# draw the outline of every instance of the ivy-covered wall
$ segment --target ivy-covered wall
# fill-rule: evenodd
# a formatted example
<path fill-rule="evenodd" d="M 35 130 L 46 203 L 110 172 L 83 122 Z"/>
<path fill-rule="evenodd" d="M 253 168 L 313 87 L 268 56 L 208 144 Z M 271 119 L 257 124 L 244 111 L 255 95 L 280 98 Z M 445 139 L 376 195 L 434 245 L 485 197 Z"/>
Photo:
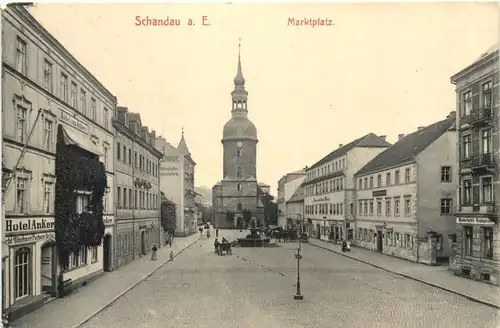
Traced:
<path fill-rule="evenodd" d="M 67 269 L 69 262 L 69 254 L 80 250 L 82 246 L 90 247 L 100 245 L 104 236 L 105 226 L 103 220 L 103 197 L 108 184 L 104 165 L 99 160 L 98 156 L 73 145 L 65 145 L 63 127 L 59 124 L 57 136 L 56 171 L 55 202 L 55 233 L 59 262 L 63 269 Z M 92 192 L 89 203 L 89 211 L 79 214 L 75 214 L 77 197 L 75 190 Z"/>

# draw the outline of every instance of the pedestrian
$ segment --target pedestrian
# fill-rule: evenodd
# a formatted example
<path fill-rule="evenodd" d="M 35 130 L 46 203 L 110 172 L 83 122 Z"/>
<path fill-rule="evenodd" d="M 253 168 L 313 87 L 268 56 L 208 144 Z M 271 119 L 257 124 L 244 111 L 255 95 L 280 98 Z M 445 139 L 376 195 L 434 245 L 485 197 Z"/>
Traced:
<path fill-rule="evenodd" d="M 173 261 L 174 259 L 174 255 L 173 251 L 170 251 L 169 257 L 170 255 L 170 261 Z"/>
<path fill-rule="evenodd" d="M 168 243 L 169 243 L 170 249 L 172 246 L 172 239 L 170 239 Z"/>
<path fill-rule="evenodd" d="M 216 232 L 216 238 L 217 238 L 219 233 L 219 229 L 217 227 Z"/>
<path fill-rule="evenodd" d="M 157 260 L 157 249 L 158 251 L 156 244 L 155 244 L 152 249 L 151 261 L 152 260 Z"/>

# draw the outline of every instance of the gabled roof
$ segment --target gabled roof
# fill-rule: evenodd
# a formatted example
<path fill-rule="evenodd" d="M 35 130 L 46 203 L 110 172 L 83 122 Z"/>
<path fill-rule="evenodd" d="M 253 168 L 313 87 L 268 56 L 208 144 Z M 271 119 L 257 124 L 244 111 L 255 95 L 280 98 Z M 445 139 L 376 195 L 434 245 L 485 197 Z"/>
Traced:
<path fill-rule="evenodd" d="M 182 135 L 182 136 L 177 147 L 177 148 L 182 154 L 187 155 L 185 154 L 190 154 L 187 144 L 185 140 L 184 135 Z"/>
<path fill-rule="evenodd" d="M 295 192 L 291 198 L 286 202 L 289 203 L 293 203 L 302 202 L 304 199 L 304 189 L 301 185 Z"/>
<path fill-rule="evenodd" d="M 391 145 L 390 143 L 379 137 L 373 133 L 370 133 L 349 143 L 333 151 L 311 166 L 309 170 L 320 166 L 334 159 L 345 155 L 347 152 L 356 147 L 390 147 Z"/>
<path fill-rule="evenodd" d="M 447 131 L 455 128 L 455 116 L 452 115 L 444 120 L 437 122 L 422 129 L 414 132 L 406 136 L 402 139 L 386 150 L 382 152 L 369 162 L 354 175 L 356 176 L 362 175 L 381 170 L 387 168 L 394 167 L 414 160 L 414 158 Z"/>

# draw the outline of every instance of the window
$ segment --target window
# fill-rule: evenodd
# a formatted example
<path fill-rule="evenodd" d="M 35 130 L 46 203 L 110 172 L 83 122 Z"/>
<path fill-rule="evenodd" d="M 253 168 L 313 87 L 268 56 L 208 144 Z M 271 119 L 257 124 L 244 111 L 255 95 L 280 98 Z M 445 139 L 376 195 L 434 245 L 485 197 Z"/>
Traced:
<path fill-rule="evenodd" d="M 370 201 L 369 204 L 369 214 L 372 215 L 374 214 L 374 206 L 373 201 Z"/>
<path fill-rule="evenodd" d="M 78 106 L 77 95 L 77 87 L 76 83 L 72 82 L 71 84 L 70 97 L 71 106 L 76 109 L 78 109 L 77 106 Z"/>
<path fill-rule="evenodd" d="M 362 187 L 362 179 L 359 179 L 358 182 L 358 189 L 360 190 L 364 189 Z"/>
<path fill-rule="evenodd" d="M 447 166 L 443 166 L 442 168 L 441 166 L 441 182 L 451 182 L 451 167 Z"/>
<path fill-rule="evenodd" d="M 120 208 L 121 208 L 121 187 L 117 187 L 117 207 Z"/>
<path fill-rule="evenodd" d="M 91 116 L 92 120 L 96 121 L 97 119 L 96 101 L 96 99 L 92 98 L 91 98 Z"/>
<path fill-rule="evenodd" d="M 471 226 L 464 226 L 464 246 L 465 254 L 468 255 L 472 255 L 473 246 L 472 239 L 473 227 Z"/>
<path fill-rule="evenodd" d="M 54 184 L 51 182 L 44 182 L 44 194 L 43 209 L 45 214 L 47 214 L 51 213 L 52 205 L 53 192 L 53 188 Z"/>
<path fill-rule="evenodd" d="M 25 143 L 27 140 L 28 135 L 27 134 L 27 109 L 23 107 L 19 106 L 17 108 L 17 136 L 19 140 L 21 143 Z"/>
<path fill-rule="evenodd" d="M 240 191 L 242 190 L 242 185 L 241 184 L 237 184 L 237 190 Z"/>
<path fill-rule="evenodd" d="M 463 116 L 469 115 L 472 109 L 472 92 L 470 91 L 468 91 L 463 94 L 463 107 L 464 113 L 463 111 Z"/>
<path fill-rule="evenodd" d="M 242 177 L 242 168 L 241 167 L 237 167 L 237 173 L 236 171 L 237 177 Z"/>
<path fill-rule="evenodd" d="M 63 73 L 61 73 L 60 90 L 60 97 L 63 101 L 68 102 L 68 76 Z"/>
<path fill-rule="evenodd" d="M 132 152 L 130 148 L 128 151 L 128 164 L 131 165 L 132 165 Z"/>
<path fill-rule="evenodd" d="M 363 205 L 361 201 L 358 203 L 359 210 L 358 208 L 358 211 L 359 215 L 363 215 Z"/>
<path fill-rule="evenodd" d="M 242 211 L 243 208 L 241 203 L 238 203 L 237 206 L 237 211 L 240 211 L 238 212 Z"/>
<path fill-rule="evenodd" d="M 242 156 L 242 149 L 238 149 L 237 152 L 237 156 L 240 157 Z"/>
<path fill-rule="evenodd" d="M 394 183 L 397 184 L 401 183 L 400 182 L 400 174 L 399 170 L 396 170 L 395 173 L 395 179 Z"/>
<path fill-rule="evenodd" d="M 492 103 L 492 93 L 491 86 L 492 88 L 492 83 L 493 82 L 489 81 L 483 84 L 483 106 L 486 107 L 491 107 Z"/>
<path fill-rule="evenodd" d="M 107 108 L 104 108 L 104 126 L 107 130 L 109 127 L 109 112 Z M 129 155 L 129 165 L 130 163 L 130 153 Z"/>
<path fill-rule="evenodd" d="M 117 160 L 121 160 L 121 146 L 119 142 L 117 142 L 117 154 L 116 158 Z"/>
<path fill-rule="evenodd" d="M 26 213 L 27 209 L 27 189 L 28 179 L 19 177 L 18 176 L 17 181 L 17 182 L 16 205 L 19 213 L 24 214 L 22 213 Z"/>
<path fill-rule="evenodd" d="M 87 259 L 88 251 L 87 247 L 83 246 L 82 245 L 80 252 L 79 251 L 80 259 L 80 264 L 82 265 L 87 263 Z"/>
<path fill-rule="evenodd" d="M 493 259 L 493 228 L 489 227 L 485 227 L 484 229 L 483 227 L 483 235 L 484 241 L 483 239 L 484 256 L 489 259 Z"/>
<path fill-rule="evenodd" d="M 27 54 L 27 45 L 25 41 L 18 37 L 17 39 L 16 58 L 16 67 L 17 69 L 20 73 L 25 75 L 27 72 L 27 62 L 26 58 Z"/>
<path fill-rule="evenodd" d="M 71 254 L 72 261 L 71 262 L 71 268 L 74 268 L 79 266 L 79 261 L 80 259 L 79 252 L 76 252 Z"/>
<path fill-rule="evenodd" d="M 138 209 L 138 204 L 139 206 L 138 199 L 138 194 L 137 190 L 134 190 L 134 208 L 137 209 Z"/>
<path fill-rule="evenodd" d="M 53 84 L 52 78 L 53 80 L 52 73 L 52 65 L 49 61 L 45 60 L 44 65 L 44 87 L 46 91 L 52 92 L 53 86 L 52 82 Z"/>
<path fill-rule="evenodd" d="M 471 135 L 464 135 L 462 139 L 462 154 L 463 154 L 462 158 L 465 159 L 469 158 L 470 157 L 471 143 Z"/>
<path fill-rule="evenodd" d="M 30 294 L 31 286 L 31 268 L 32 255 L 31 250 L 27 247 L 22 247 L 16 251 L 15 255 L 14 264 L 14 269 L 15 299 L 18 300 Z"/>
<path fill-rule="evenodd" d="M 80 90 L 81 112 L 85 115 L 87 115 L 87 95 L 85 90 L 81 89 Z"/>
<path fill-rule="evenodd" d="M 452 199 L 441 199 L 441 215 L 451 215 L 452 213 Z"/>
<path fill-rule="evenodd" d="M 410 174 L 410 168 L 406 168 L 408 169 L 405 169 L 405 183 L 407 183 L 411 181 Z"/>
<path fill-rule="evenodd" d="M 391 216 L 391 200 L 386 200 L 386 216 Z"/>
<path fill-rule="evenodd" d="M 381 187 L 382 185 L 382 176 L 380 173 L 377 177 L 377 187 Z"/>
<path fill-rule="evenodd" d="M 377 201 L 377 215 L 380 216 L 382 215 L 382 201 Z"/>
<path fill-rule="evenodd" d="M 386 186 L 390 186 L 391 184 L 391 173 L 389 172 L 390 173 L 386 173 Z"/>
<path fill-rule="evenodd" d="M 373 184 L 374 180 L 373 182 L 373 176 L 371 176 L 369 182 L 370 180 L 370 188 L 373 188 Z"/>
<path fill-rule="evenodd" d="M 47 151 L 51 151 L 52 149 L 53 143 L 52 139 L 53 133 L 53 125 L 52 121 L 45 119 L 44 122 L 44 149 Z"/>
<path fill-rule="evenodd" d="M 411 204 L 410 199 L 405 199 L 404 202 L 404 212 L 405 216 L 409 216 L 411 212 Z"/>
<path fill-rule="evenodd" d="M 92 249 L 92 254 L 91 261 L 94 262 L 98 261 L 98 246 L 93 246 Z"/>
<path fill-rule="evenodd" d="M 395 204 L 394 213 L 395 216 L 399 216 L 400 214 L 400 200 L 395 200 Z"/>
<path fill-rule="evenodd" d="M 123 188 L 123 208 L 127 208 L 127 188 Z"/>
<path fill-rule="evenodd" d="M 76 196 L 75 211 L 78 215 L 89 210 L 89 202 L 91 194 L 91 192 L 87 191 L 76 191 Z"/>
<path fill-rule="evenodd" d="M 128 195 L 129 208 L 133 208 L 133 202 L 132 204 L 133 198 L 132 193 L 132 189 L 129 189 L 129 197 Z"/>
<path fill-rule="evenodd" d="M 127 153 L 127 150 L 125 145 L 123 145 L 123 154 L 122 152 L 123 158 L 123 162 L 126 163 L 127 161 L 126 159 L 127 155 L 126 157 Z"/>
<path fill-rule="evenodd" d="M 471 204 L 471 191 L 472 187 L 471 180 L 463 180 L 463 204 Z"/>
<path fill-rule="evenodd" d="M 483 130 L 481 133 L 481 148 L 482 154 L 488 154 L 492 152 L 491 130 L 492 129 L 486 129 L 488 130 Z"/>
<path fill-rule="evenodd" d="M 485 177 L 481 179 L 481 195 L 482 203 L 491 203 L 493 200 L 492 177 Z"/>

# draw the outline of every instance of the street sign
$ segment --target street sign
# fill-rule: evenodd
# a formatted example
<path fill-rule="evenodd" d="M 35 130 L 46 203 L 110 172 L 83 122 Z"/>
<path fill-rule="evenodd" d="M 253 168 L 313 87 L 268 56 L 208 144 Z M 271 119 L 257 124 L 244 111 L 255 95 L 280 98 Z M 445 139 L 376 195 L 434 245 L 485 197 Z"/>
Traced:
<path fill-rule="evenodd" d="M 298 259 L 302 259 L 302 255 L 298 254 L 295 254 L 295 258 Z"/>

